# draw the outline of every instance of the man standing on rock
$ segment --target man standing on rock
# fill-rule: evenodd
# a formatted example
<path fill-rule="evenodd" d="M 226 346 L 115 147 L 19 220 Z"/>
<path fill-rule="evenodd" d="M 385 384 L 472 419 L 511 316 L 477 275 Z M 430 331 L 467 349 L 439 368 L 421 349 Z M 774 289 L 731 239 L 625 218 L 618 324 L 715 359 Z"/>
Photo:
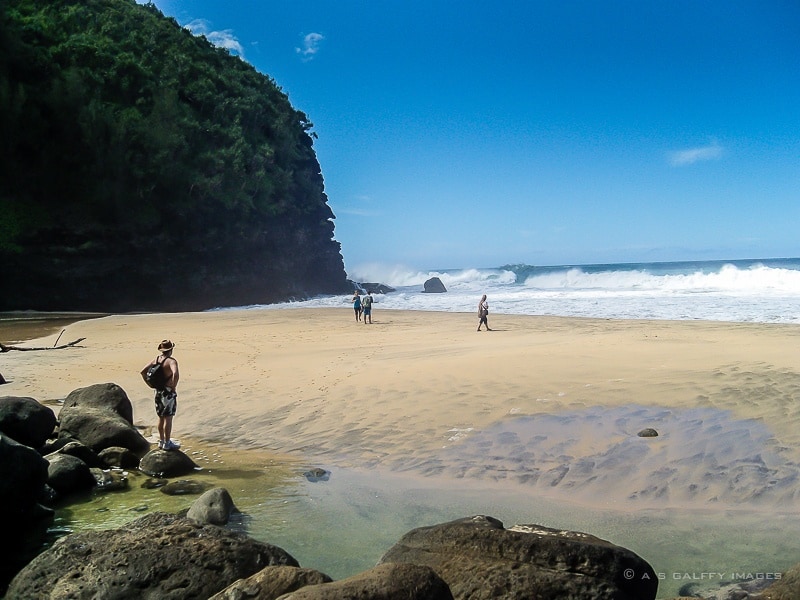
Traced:
<path fill-rule="evenodd" d="M 159 418 L 158 428 L 159 434 L 159 448 L 165 450 L 179 449 L 181 445 L 171 439 L 172 424 L 177 408 L 177 394 L 176 389 L 179 379 L 178 361 L 171 355 L 175 346 L 171 340 L 163 340 L 157 348 L 162 353 L 155 358 L 142 369 L 141 374 L 146 383 L 156 389 L 155 396 L 155 407 L 156 413 Z M 148 378 L 148 371 L 155 366 L 160 366 L 155 375 L 151 374 Z"/>

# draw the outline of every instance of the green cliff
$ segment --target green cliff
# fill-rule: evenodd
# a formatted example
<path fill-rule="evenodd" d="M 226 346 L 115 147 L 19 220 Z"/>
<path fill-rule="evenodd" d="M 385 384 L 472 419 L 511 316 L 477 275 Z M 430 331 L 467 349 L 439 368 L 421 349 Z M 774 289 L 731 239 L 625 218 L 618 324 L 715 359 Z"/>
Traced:
<path fill-rule="evenodd" d="M 312 144 L 311 122 L 294 108 L 275 82 L 238 58 L 187 31 L 152 5 L 139 5 L 133 0 L 8 0 L 0 4 L 0 282 L 0 309 L 109 311 L 188 310 L 271 302 L 349 290 L 319 165 Z"/>

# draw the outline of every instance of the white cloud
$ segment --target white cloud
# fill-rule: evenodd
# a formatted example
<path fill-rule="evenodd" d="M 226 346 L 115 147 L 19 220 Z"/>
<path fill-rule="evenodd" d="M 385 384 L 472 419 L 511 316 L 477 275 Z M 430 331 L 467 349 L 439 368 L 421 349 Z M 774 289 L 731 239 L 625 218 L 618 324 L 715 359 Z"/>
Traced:
<path fill-rule="evenodd" d="M 310 61 L 319 50 L 321 42 L 325 39 L 323 35 L 318 33 L 309 33 L 303 37 L 303 46 L 295 48 L 296 53 L 300 55 L 304 61 Z"/>
<path fill-rule="evenodd" d="M 670 164 L 674 166 L 680 166 L 692 164 L 702 161 L 714 160 L 720 158 L 723 153 L 723 147 L 715 142 L 709 145 L 671 152 L 669 155 Z"/>
<path fill-rule="evenodd" d="M 211 31 L 208 21 L 197 19 L 184 26 L 195 35 L 202 35 L 214 46 L 227 49 L 231 53 L 244 58 L 244 50 L 242 46 L 231 30 Z"/>
<path fill-rule="evenodd" d="M 372 210 L 363 209 L 359 208 L 340 208 L 335 211 L 336 213 L 362 217 L 371 217 L 380 216 L 380 213 Z"/>

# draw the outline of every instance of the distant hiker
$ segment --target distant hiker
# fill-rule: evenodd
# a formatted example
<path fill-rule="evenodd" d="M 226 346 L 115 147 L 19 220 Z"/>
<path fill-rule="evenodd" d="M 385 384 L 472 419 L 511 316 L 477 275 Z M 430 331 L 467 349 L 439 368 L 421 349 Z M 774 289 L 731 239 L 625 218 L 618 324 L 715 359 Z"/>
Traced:
<path fill-rule="evenodd" d="M 147 384 L 156 389 L 155 396 L 155 407 L 156 413 L 159 418 L 158 429 L 160 438 L 158 445 L 159 449 L 168 450 L 180 448 L 180 444 L 171 439 L 172 423 L 177 410 L 177 394 L 176 389 L 179 379 L 178 361 L 171 355 L 176 344 L 169 340 L 164 340 L 157 346 L 161 354 L 155 358 L 142 369 L 141 374 Z"/>
<path fill-rule="evenodd" d="M 358 291 L 359 290 L 355 290 L 353 298 L 353 305 L 355 316 L 356 321 L 361 321 L 362 308 L 362 304 L 360 295 Z"/>
<path fill-rule="evenodd" d="M 364 324 L 367 324 L 367 319 L 369 319 L 369 323 L 372 324 L 371 313 L 371 308 L 373 303 L 373 299 L 369 290 L 362 300 L 363 318 Z"/>
<path fill-rule="evenodd" d="M 478 304 L 478 309 L 479 323 L 477 331 L 481 331 L 481 326 L 486 324 L 486 330 L 491 331 L 488 325 L 488 315 L 489 307 L 486 294 L 484 294 Z"/>

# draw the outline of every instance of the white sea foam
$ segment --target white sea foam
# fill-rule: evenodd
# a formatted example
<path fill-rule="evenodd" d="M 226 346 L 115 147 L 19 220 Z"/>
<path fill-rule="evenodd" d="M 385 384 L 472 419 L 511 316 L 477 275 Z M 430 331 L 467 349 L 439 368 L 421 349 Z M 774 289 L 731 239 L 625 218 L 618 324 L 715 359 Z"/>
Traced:
<path fill-rule="evenodd" d="M 751 322 L 800 323 L 800 260 L 796 259 L 765 260 L 540 267 L 513 265 L 499 268 L 419 271 L 396 266 L 362 265 L 349 275 L 355 281 L 381 283 L 394 287 L 396 292 L 374 295 L 376 316 L 381 309 L 461 312 L 474 313 L 480 295 L 487 294 L 490 305 L 490 316 L 500 314 L 524 314 L 628 319 L 707 320 Z M 347 306 L 350 296 L 343 295 L 270 306 L 275 309 L 291 306 Z M 424 281 L 437 276 L 449 291 L 440 294 L 423 293 Z"/>

